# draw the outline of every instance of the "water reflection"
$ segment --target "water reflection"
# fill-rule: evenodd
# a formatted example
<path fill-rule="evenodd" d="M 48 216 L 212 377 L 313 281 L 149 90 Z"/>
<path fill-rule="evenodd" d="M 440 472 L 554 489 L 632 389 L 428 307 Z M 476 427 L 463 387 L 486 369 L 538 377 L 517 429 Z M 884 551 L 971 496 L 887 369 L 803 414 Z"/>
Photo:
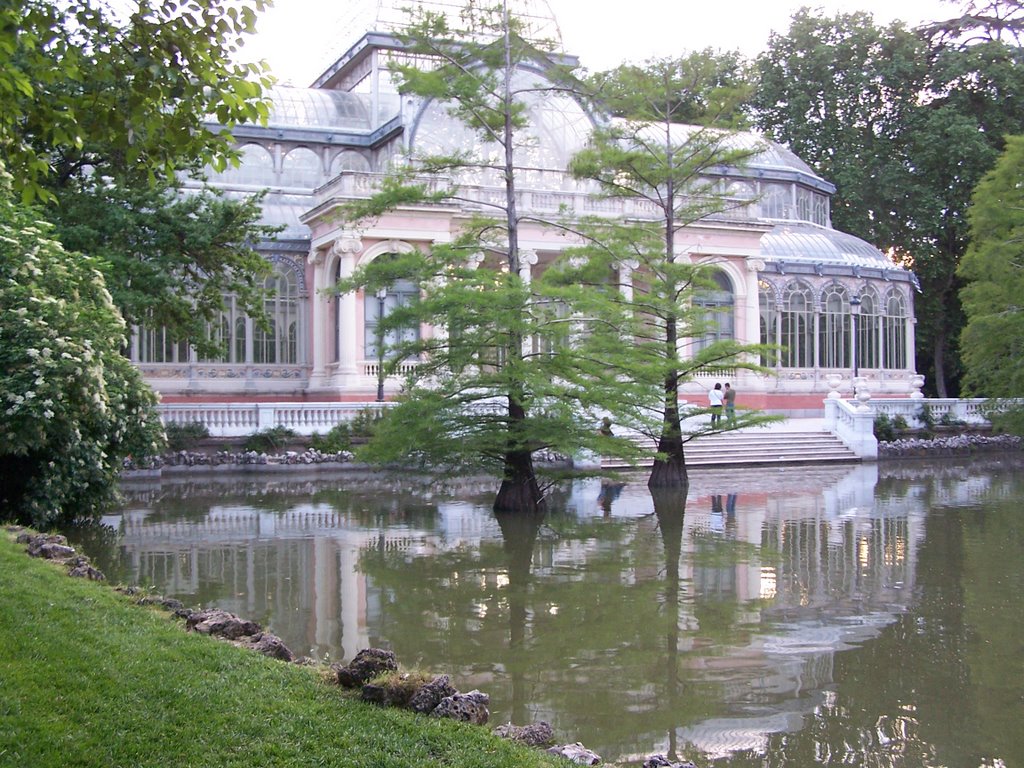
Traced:
<path fill-rule="evenodd" d="M 440 490 L 428 483 L 377 476 L 346 476 L 340 489 L 296 478 L 264 484 L 193 481 L 127 490 L 131 502 L 106 520 L 122 534 L 115 546 L 94 556 L 114 579 L 150 586 L 193 605 L 216 605 L 262 622 L 296 651 L 325 659 L 347 659 L 370 644 L 392 647 L 405 666 L 450 672 L 464 691 L 476 686 L 491 693 L 495 721 L 549 720 L 562 736 L 583 742 L 609 759 L 627 761 L 656 751 L 710 762 L 728 756 L 738 765 L 807 765 L 819 762 L 888 765 L 982 764 L 987 753 L 937 723 L 960 714 L 922 695 L 946 698 L 933 673 L 921 671 L 939 657 L 955 677 L 964 668 L 967 642 L 948 616 L 964 618 L 964 588 L 945 580 L 965 558 L 959 511 L 1003 498 L 1021 498 L 1016 474 L 996 462 L 990 467 L 955 465 L 869 466 L 695 473 L 688 495 L 649 492 L 642 478 L 614 486 L 597 480 L 575 482 L 561 491 L 547 516 L 492 514 L 487 480 Z M 1007 695 L 1011 714 L 1023 715 L 1020 682 Z M 1019 640 L 1002 664 L 1020 667 Z M 1002 536 L 1010 548 L 1022 535 L 1018 526 Z M 1020 551 L 1011 577 L 1023 582 Z M 1007 754 L 1024 755 L 1005 735 Z M 997 605 L 988 595 L 977 604 Z"/>

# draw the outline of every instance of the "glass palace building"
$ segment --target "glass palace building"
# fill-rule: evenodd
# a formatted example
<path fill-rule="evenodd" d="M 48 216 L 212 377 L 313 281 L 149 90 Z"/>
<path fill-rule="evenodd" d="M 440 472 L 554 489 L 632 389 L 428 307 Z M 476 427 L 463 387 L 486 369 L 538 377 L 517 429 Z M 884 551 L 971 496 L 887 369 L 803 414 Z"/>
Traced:
<path fill-rule="evenodd" d="M 136 327 L 130 353 L 165 403 L 273 401 L 354 402 L 375 400 L 378 386 L 377 318 L 415 295 L 415 285 L 397 283 L 383 296 L 333 292 L 334 283 L 367 261 L 448 241 L 464 219 L 505 194 L 499 173 L 480 172 L 460 179 L 460 202 L 404 207 L 354 228 L 338 215 L 345 202 L 368 196 L 400 156 L 465 148 L 478 140 L 439 103 L 398 95 L 386 66 L 401 48 L 392 34 L 395 10 L 378 8 L 365 33 L 308 88 L 276 86 L 268 93 L 273 105 L 268 124 L 239 126 L 232 130 L 243 159 L 239 167 L 211 177 L 210 183 L 233 196 L 265 191 L 264 222 L 283 227 L 276 239 L 259 246 L 273 267 L 266 309 L 270 326 L 254 323 L 227 295 L 223 313 L 208 331 L 222 347 L 218 356 L 204 359 L 186 342 L 169 338 L 160 328 Z M 684 229 L 676 238 L 678 257 L 714 263 L 717 288 L 696 298 L 716 317 L 714 331 L 702 339 L 682 340 L 693 349 L 713 337 L 779 346 L 773 376 L 738 371 L 729 377 L 742 405 L 792 413 L 818 411 L 837 376 L 843 377 L 839 390 L 848 394 L 856 371 L 874 397 L 906 397 L 920 385 L 913 366 L 915 277 L 872 245 L 830 227 L 830 200 L 835 188 L 785 147 L 753 134 L 738 133 L 734 145 L 756 148 L 757 154 L 740 170 L 722 169 L 719 189 L 731 200 L 727 209 Z M 585 145 L 594 126 L 610 118 L 589 112 L 569 95 L 547 96 L 530 102 L 528 151 L 517 156 L 517 210 L 541 221 L 566 211 L 587 215 L 644 217 L 643 204 L 597 196 L 593 185 L 576 181 L 565 171 L 570 158 Z M 541 274 L 573 242 L 552 229 L 526 223 L 520 233 L 524 279 Z M 557 41 L 557 28 L 543 1 L 517 8 Z M 703 404 L 705 392 L 723 375 L 687 382 L 683 395 Z M 532 85 L 544 81 L 544 71 L 522 69 L 515 76 Z M 618 278 L 629 285 L 634 264 L 622 263 Z M 386 393 L 396 392 L 403 382 L 398 376 L 385 382 Z M 409 329 L 410 333 L 430 334 L 431 328 Z"/>

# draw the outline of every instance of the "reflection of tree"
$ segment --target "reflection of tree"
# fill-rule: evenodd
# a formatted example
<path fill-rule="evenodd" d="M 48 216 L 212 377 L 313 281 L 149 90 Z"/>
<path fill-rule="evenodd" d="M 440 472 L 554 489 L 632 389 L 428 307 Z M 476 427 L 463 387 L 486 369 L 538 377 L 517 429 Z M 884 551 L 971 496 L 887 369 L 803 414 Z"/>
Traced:
<path fill-rule="evenodd" d="M 671 713 L 678 710 L 681 685 L 679 670 L 680 574 L 679 570 L 685 514 L 686 496 L 675 489 L 652 488 L 651 493 L 662 539 L 665 562 L 665 581 L 664 602 L 667 626 L 666 641 L 666 670 L 665 683 L 667 708 Z M 676 727 L 670 726 L 668 730 L 669 744 L 669 759 L 677 760 Z"/>
<path fill-rule="evenodd" d="M 680 596 L 679 567 L 685 499 L 680 498 L 662 506 L 654 519 L 634 520 L 549 516 L 544 523 L 518 515 L 498 518 L 503 537 L 501 547 L 484 540 L 478 549 L 460 549 L 420 558 L 398 552 L 365 551 L 360 566 L 383 601 L 379 633 L 406 665 L 422 664 L 452 672 L 458 684 L 478 686 L 491 692 L 494 719 L 530 720 L 547 719 L 558 729 L 560 717 L 573 724 L 570 736 L 598 751 L 644 752 L 679 725 L 708 716 L 720 706 L 721 692 L 709 685 L 694 685 L 680 696 L 679 672 L 685 653 L 679 651 Z M 661 529 L 661 542 L 652 527 L 656 519 Z M 652 680 L 651 669 L 666 669 Z"/>
<path fill-rule="evenodd" d="M 509 635 L 506 672 L 511 686 L 511 700 L 509 706 L 511 722 L 518 724 L 528 724 L 531 719 L 528 713 L 530 692 L 527 681 L 531 661 L 526 642 L 532 562 L 537 535 L 544 518 L 544 513 L 504 512 L 495 512 L 502 534 L 505 553 L 507 558 Z"/>

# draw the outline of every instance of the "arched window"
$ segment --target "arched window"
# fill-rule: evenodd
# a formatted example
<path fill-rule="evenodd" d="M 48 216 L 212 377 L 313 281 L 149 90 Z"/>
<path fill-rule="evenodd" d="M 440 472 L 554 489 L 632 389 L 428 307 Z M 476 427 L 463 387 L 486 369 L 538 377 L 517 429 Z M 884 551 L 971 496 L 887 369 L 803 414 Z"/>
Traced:
<path fill-rule="evenodd" d="M 360 153 L 350 150 L 346 150 L 338 154 L 333 160 L 331 165 L 330 174 L 333 177 L 345 171 L 356 172 L 370 172 L 370 167 L 369 162 Z"/>
<path fill-rule="evenodd" d="M 291 187 L 315 188 L 320 185 L 323 179 L 321 160 L 317 154 L 308 148 L 301 147 L 291 150 L 283 159 L 280 186 Z"/>
<path fill-rule="evenodd" d="M 364 357 L 368 360 L 379 359 L 388 348 L 402 342 L 419 340 L 419 326 L 400 329 L 392 329 L 385 333 L 378 326 L 379 318 L 386 317 L 399 307 L 406 306 L 418 300 L 419 292 L 415 284 L 407 280 L 399 280 L 388 287 L 385 295 L 364 294 Z"/>
<path fill-rule="evenodd" d="M 273 159 L 269 151 L 259 144 L 247 144 L 240 149 L 240 165 L 236 168 L 230 168 L 220 175 L 223 182 L 252 186 L 264 187 L 276 185 Z"/>
<path fill-rule="evenodd" d="M 760 200 L 762 217 L 772 219 L 792 219 L 792 190 L 791 185 L 763 183 L 761 189 L 761 195 Z"/>
<path fill-rule="evenodd" d="M 734 309 L 734 294 L 732 284 L 727 275 L 720 271 L 714 271 L 711 276 L 716 286 L 712 289 L 704 288 L 695 292 L 693 302 L 698 311 L 697 326 L 694 341 L 694 353 L 717 341 L 733 339 L 735 334 Z"/>
<path fill-rule="evenodd" d="M 789 368 L 809 368 L 813 366 L 813 327 L 814 313 L 811 288 L 806 284 L 798 281 L 789 285 L 784 293 L 781 314 L 781 366 Z"/>
<path fill-rule="evenodd" d="M 904 296 L 894 288 L 889 290 L 884 299 L 884 305 L 885 313 L 882 318 L 882 340 L 885 368 L 895 370 L 907 368 L 906 329 L 906 306 Z"/>
<path fill-rule="evenodd" d="M 780 343 L 778 337 L 778 314 L 774 288 L 764 280 L 759 280 L 760 332 L 760 344 L 768 346 L 776 346 Z M 770 365 L 775 361 L 766 353 L 761 355 L 761 364 L 766 366 Z"/>
<path fill-rule="evenodd" d="M 299 312 L 298 281 L 295 272 L 286 268 L 279 268 L 265 280 L 264 288 L 271 294 L 265 301 L 264 309 L 268 319 L 268 324 L 265 328 L 261 323 L 254 323 L 253 332 L 253 363 L 290 364 L 298 362 Z"/>
<path fill-rule="evenodd" d="M 858 367 L 864 369 L 874 369 L 881 368 L 880 350 L 881 346 L 880 339 L 881 320 L 879 299 L 877 294 L 872 288 L 864 288 L 860 294 L 860 309 L 858 317 L 857 346 Z"/>
<path fill-rule="evenodd" d="M 825 288 L 822 295 L 822 312 L 819 323 L 819 363 L 821 368 L 844 368 L 851 367 L 852 360 L 851 353 L 851 324 L 850 305 L 847 291 L 842 285 L 832 284 Z"/>

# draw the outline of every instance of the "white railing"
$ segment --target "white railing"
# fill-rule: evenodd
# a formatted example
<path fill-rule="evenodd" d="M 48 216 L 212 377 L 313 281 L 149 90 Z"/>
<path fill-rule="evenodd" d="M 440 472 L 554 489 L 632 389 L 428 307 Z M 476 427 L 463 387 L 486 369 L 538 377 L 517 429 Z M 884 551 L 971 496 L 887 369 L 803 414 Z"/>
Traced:
<path fill-rule="evenodd" d="M 985 414 L 984 404 L 988 401 L 983 398 L 964 399 L 948 398 L 944 399 L 934 398 L 907 399 L 871 398 L 867 404 L 875 414 L 886 414 L 890 419 L 901 416 L 910 428 L 928 427 L 926 414 L 930 414 L 932 424 L 950 424 L 987 425 L 989 422 Z"/>
<path fill-rule="evenodd" d="M 414 361 L 403 361 L 399 363 L 397 369 L 389 376 L 388 380 L 395 376 L 400 377 L 407 377 L 415 371 L 420 362 Z M 381 368 L 381 363 L 378 361 L 362 361 L 359 366 L 363 376 L 375 379 L 377 378 Z"/>
<path fill-rule="evenodd" d="M 868 398 L 862 401 L 831 398 L 825 399 L 825 428 L 835 434 L 859 456 L 866 459 L 878 458 L 878 445 L 873 433 L 874 419 L 882 413 L 891 419 L 902 417 L 910 428 L 920 428 L 942 424 L 978 426 L 990 424 L 985 413 L 985 399 L 891 398 Z"/>
<path fill-rule="evenodd" d="M 523 177 L 516 194 L 516 210 L 546 212 L 563 210 L 578 215 L 604 215 L 616 218 L 627 217 L 650 218 L 661 214 L 654 205 L 641 200 L 629 198 L 606 198 L 595 195 L 593 189 L 574 180 L 566 172 L 547 169 L 524 169 L 521 173 Z M 505 203 L 503 187 L 499 184 L 455 184 L 451 178 L 429 176 L 414 178 L 413 183 L 423 184 L 429 192 L 446 191 L 458 196 L 468 207 Z M 369 197 L 379 190 L 385 174 L 354 171 L 342 173 L 315 191 L 320 200 Z M 750 220 L 760 217 L 760 203 L 757 199 L 728 198 L 724 210 L 711 213 L 708 218 L 715 220 Z"/>
<path fill-rule="evenodd" d="M 849 401 L 838 398 L 829 398 L 824 401 L 825 405 L 825 428 L 832 432 L 860 458 L 874 461 L 878 456 L 878 443 L 873 431 L 874 413 L 871 409 L 854 401 Z"/>
<path fill-rule="evenodd" d="M 228 404 L 213 403 L 199 404 L 161 404 L 158 408 L 163 424 L 185 424 L 197 422 L 203 424 L 213 437 L 238 437 L 275 427 L 287 428 L 302 436 L 326 432 L 339 423 L 350 421 L 359 413 L 368 409 L 377 410 L 388 404 L 375 402 L 333 403 L 274 403 Z"/>

